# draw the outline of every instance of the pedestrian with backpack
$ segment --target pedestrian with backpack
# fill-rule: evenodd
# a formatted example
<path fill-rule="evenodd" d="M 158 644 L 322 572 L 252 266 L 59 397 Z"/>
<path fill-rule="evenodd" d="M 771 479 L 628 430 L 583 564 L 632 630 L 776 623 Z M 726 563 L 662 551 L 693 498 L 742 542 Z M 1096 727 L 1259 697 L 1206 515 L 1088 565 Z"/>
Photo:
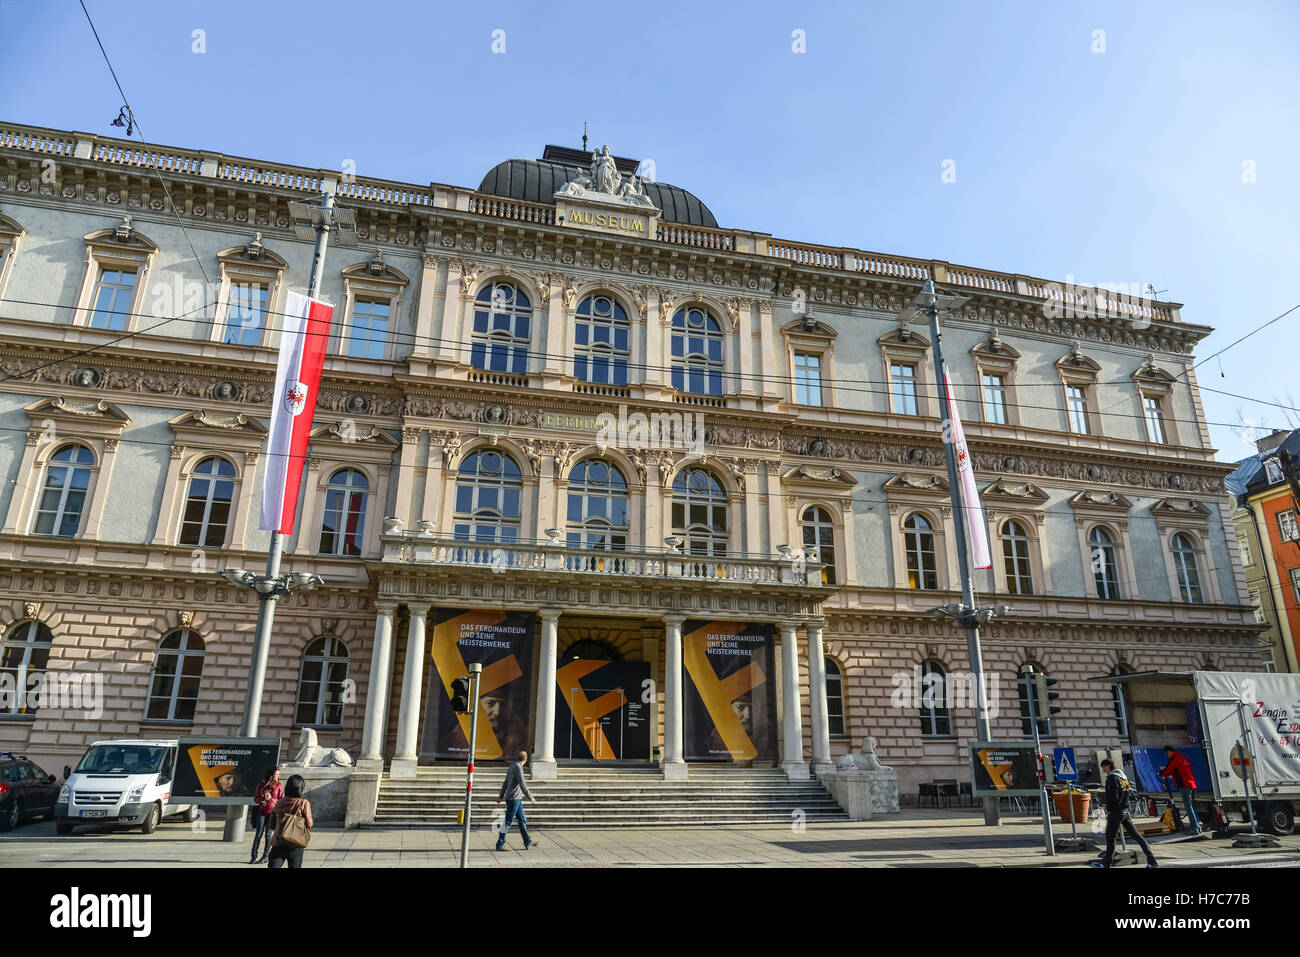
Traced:
<path fill-rule="evenodd" d="M 1101 768 L 1106 773 L 1105 792 L 1105 807 L 1107 815 L 1106 838 L 1106 848 L 1102 861 L 1092 861 L 1090 866 L 1109 869 L 1113 866 L 1116 837 L 1121 829 L 1140 846 L 1145 854 L 1148 868 L 1154 868 L 1158 865 L 1150 846 L 1134 825 L 1129 814 L 1128 802 L 1131 785 L 1123 771 L 1117 769 L 1111 758 L 1102 759 Z"/>
<path fill-rule="evenodd" d="M 286 865 L 292 869 L 302 868 L 303 851 L 308 845 L 313 824 L 310 802 L 302 796 L 305 782 L 301 776 L 294 774 L 287 780 L 284 790 L 284 799 L 278 803 L 272 816 L 273 830 L 268 867 L 279 868 Z"/>
<path fill-rule="evenodd" d="M 250 864 L 264 863 L 268 860 L 272 830 L 271 818 L 277 805 L 284 797 L 284 788 L 279 779 L 279 767 L 271 767 L 255 790 L 253 810 L 255 829 L 250 860 Z M 257 857 L 259 842 L 263 849 L 262 858 Z"/>

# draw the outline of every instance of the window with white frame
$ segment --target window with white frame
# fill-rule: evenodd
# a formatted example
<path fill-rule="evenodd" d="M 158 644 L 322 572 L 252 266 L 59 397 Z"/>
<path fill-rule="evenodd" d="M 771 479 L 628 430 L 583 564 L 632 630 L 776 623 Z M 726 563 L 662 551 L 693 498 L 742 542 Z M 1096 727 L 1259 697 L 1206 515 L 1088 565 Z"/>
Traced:
<path fill-rule="evenodd" d="M 824 660 L 825 665 L 828 730 L 831 736 L 845 736 L 846 730 L 842 673 L 837 661 L 827 656 Z"/>
<path fill-rule="evenodd" d="M 86 268 L 77 299 L 76 321 L 91 328 L 109 331 L 127 331 L 136 327 L 135 317 L 143 311 L 143 299 L 147 276 L 158 249 L 151 241 L 136 231 L 128 214 L 119 226 L 94 232 L 84 237 L 86 245 Z M 160 310 L 166 313 L 157 318 L 166 318 L 178 315 L 183 311 L 181 303 L 174 303 Z"/>
<path fill-rule="evenodd" d="M 1167 437 L 1162 396 L 1143 395 L 1143 410 L 1148 438 L 1150 442 L 1158 444 L 1167 444 Z"/>
<path fill-rule="evenodd" d="M 311 641 L 304 649 L 301 660 L 294 722 L 296 726 L 339 728 L 342 724 L 345 691 L 350 660 L 347 646 L 335 636 L 320 636 Z"/>
<path fill-rule="evenodd" d="M 683 539 L 682 550 L 688 555 L 722 556 L 727 553 L 730 539 L 729 504 L 726 489 L 718 478 L 708 470 L 700 468 L 686 468 L 679 471 L 673 482 L 673 499 L 671 509 L 672 533 Z"/>
<path fill-rule="evenodd" d="M 454 535 L 458 541 L 496 543 L 514 542 L 519 538 L 522 491 L 522 474 L 518 465 L 511 457 L 489 448 L 469 454 L 459 468 L 455 502 Z"/>
<path fill-rule="evenodd" d="M 724 344 L 724 332 L 721 324 L 705 307 L 689 306 L 678 310 L 673 318 L 671 341 L 671 375 L 673 388 L 680 392 L 709 396 L 723 395 L 722 379 L 724 370 L 723 348 Z"/>
<path fill-rule="evenodd" d="M 589 459 L 576 464 L 569 474 L 566 540 L 567 547 L 603 550 L 622 550 L 627 548 L 629 529 L 629 492 L 626 478 L 618 467 L 604 459 Z"/>
<path fill-rule="evenodd" d="M 801 518 L 802 537 L 805 549 L 816 548 L 818 552 L 818 560 L 823 563 L 822 576 L 822 584 L 829 585 L 836 585 L 836 562 L 834 524 L 831 515 L 826 509 L 816 506 L 810 506 L 803 511 Z"/>
<path fill-rule="evenodd" d="M 890 362 L 890 384 L 892 411 L 898 414 L 913 416 L 918 415 L 917 374 L 917 365 L 908 363 Z"/>
<path fill-rule="evenodd" d="M 1116 723 L 1117 735 L 1121 741 L 1127 739 L 1129 732 L 1128 709 L 1124 682 L 1113 682 L 1111 686 L 1112 690 L 1113 709 Z M 1110 671 L 1110 676 L 1120 676 L 1130 673 L 1124 666 L 1117 664 Z"/>
<path fill-rule="evenodd" d="M 17 252 L 26 234 L 24 229 L 14 220 L 0 213 L 0 297 L 4 294 Z"/>
<path fill-rule="evenodd" d="M 200 689 L 205 653 L 205 643 L 197 632 L 187 629 L 178 629 L 168 634 L 160 641 L 156 655 L 145 714 L 146 720 L 164 720 L 193 721 Z"/>
<path fill-rule="evenodd" d="M 1204 599 L 1202 590 L 1196 549 L 1191 537 L 1183 533 L 1176 533 L 1171 540 L 1172 553 L 1180 597 L 1184 603 L 1202 603 Z"/>
<path fill-rule="evenodd" d="M 127 330 L 135 296 L 138 271 L 130 268 L 100 266 L 93 292 L 91 317 L 88 324 L 92 328 L 114 331 Z"/>
<path fill-rule="evenodd" d="M 362 552 L 369 488 L 369 482 L 363 473 L 355 469 L 341 469 L 333 474 L 327 482 L 318 552 L 325 555 L 359 556 Z"/>
<path fill-rule="evenodd" d="M 1255 619 L 1257 623 L 1265 623 L 1266 618 L 1262 603 L 1261 589 L 1256 588 L 1249 591 L 1250 601 L 1253 607 Z"/>
<path fill-rule="evenodd" d="M 795 352 L 795 371 L 796 403 L 801 405 L 822 406 L 821 355 L 816 353 Z"/>
<path fill-rule="evenodd" d="M 997 424 L 1004 424 L 1008 423 L 1007 408 L 1007 388 L 1005 375 L 998 373 L 983 373 L 981 377 L 984 415 L 985 421 Z"/>
<path fill-rule="evenodd" d="M 1029 684 L 1036 676 L 1022 672 L 1018 673 L 1017 682 L 1022 735 L 1027 738 L 1032 738 L 1034 733 L 1033 721 L 1037 717 L 1031 713 Z M 1037 718 L 1039 738 L 1053 738 L 1053 732 L 1051 719 Z M 1046 677 L 1046 672 L 1039 667 L 1037 671 Z M 1037 698 L 1037 689 L 1033 694 Z M 1039 703 L 1035 700 L 1035 706 Z"/>
<path fill-rule="evenodd" d="M 370 296 L 357 296 L 353 301 L 352 317 L 349 327 L 346 354 L 351 357 L 373 359 L 385 358 L 386 342 L 390 333 L 392 303 L 390 299 Z"/>
<path fill-rule="evenodd" d="M 1099 598 L 1116 601 L 1122 597 L 1120 586 L 1116 545 L 1113 537 L 1105 528 L 1098 526 L 1093 528 L 1089 535 L 1089 541 L 1096 591 Z"/>
<path fill-rule="evenodd" d="M 940 663 L 928 658 L 921 664 L 921 684 L 918 695 L 920 703 L 919 715 L 922 737 L 948 737 L 952 735 L 952 726 L 946 686 L 947 678 L 945 671 Z"/>
<path fill-rule="evenodd" d="M 486 285 L 477 294 L 474 307 L 470 355 L 470 364 L 474 369 L 522 375 L 527 372 L 531 333 L 532 306 L 527 294 L 521 289 L 509 283 L 494 282 Z"/>
<path fill-rule="evenodd" d="M 627 385 L 630 354 L 630 321 L 624 306 L 611 296 L 598 294 L 586 297 L 579 305 L 574 317 L 574 342 L 573 375 L 578 381 L 619 386 Z"/>
<path fill-rule="evenodd" d="M 233 504 L 236 468 L 224 458 L 214 456 L 203 459 L 193 468 L 183 514 L 178 544 L 208 548 L 224 547 Z"/>
<path fill-rule="evenodd" d="M 1088 394 L 1087 387 L 1072 385 L 1067 387 L 1067 397 L 1068 413 L 1071 431 L 1077 434 L 1086 435 L 1091 433 Z"/>
<path fill-rule="evenodd" d="M 1282 542 L 1300 541 L 1300 527 L 1297 523 L 1297 514 L 1295 510 L 1285 510 L 1277 513 L 1277 520 L 1280 538 Z"/>
<path fill-rule="evenodd" d="M 222 341 L 227 344 L 254 346 L 261 344 L 265 328 L 268 299 L 268 286 L 260 283 L 233 283 L 230 288 L 229 301 Z"/>
<path fill-rule="evenodd" d="M 27 694 L 37 686 L 46 670 L 53 640 L 51 631 L 43 622 L 28 620 L 16 624 L 9 628 L 0 642 L 0 685 L 10 688 L 12 692 L 0 698 L 0 714 L 17 715 L 33 715 L 37 709 L 35 701 Z"/>
<path fill-rule="evenodd" d="M 1281 484 L 1285 479 L 1285 476 L 1279 461 L 1277 457 L 1269 457 L 1264 463 L 1267 481 L 1271 485 Z"/>
<path fill-rule="evenodd" d="M 1288 573 L 1293 591 L 1293 599 L 1300 607 L 1300 567 L 1290 569 Z"/>
<path fill-rule="evenodd" d="M 906 559 L 908 588 L 916 589 L 939 589 L 936 541 L 933 526 L 925 516 L 918 512 L 913 512 L 906 517 L 903 528 L 904 547 Z"/>
<path fill-rule="evenodd" d="M 64 447 L 49 458 L 32 530 L 32 534 L 75 537 L 80 526 L 91 477 L 91 469 L 95 461 L 93 453 L 85 446 L 74 444 Z"/>
<path fill-rule="evenodd" d="M 1022 524 L 1014 520 L 1008 520 L 1002 527 L 1001 537 L 1003 549 L 1004 567 L 1009 593 L 1019 595 L 1031 595 L 1035 594 L 1030 539 Z"/>

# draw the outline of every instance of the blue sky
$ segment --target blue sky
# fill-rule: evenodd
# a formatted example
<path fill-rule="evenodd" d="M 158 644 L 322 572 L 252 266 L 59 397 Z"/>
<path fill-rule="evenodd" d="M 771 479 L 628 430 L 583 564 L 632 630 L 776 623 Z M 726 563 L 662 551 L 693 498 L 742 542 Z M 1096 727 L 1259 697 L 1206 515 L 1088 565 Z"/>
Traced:
<path fill-rule="evenodd" d="M 720 223 L 796 240 L 922 257 L 1061 280 L 1155 284 L 1164 298 L 1184 302 L 1183 319 L 1217 328 L 1197 353 L 1204 357 L 1300 302 L 1296 275 L 1300 138 L 1300 4 L 1290 3 L 633 3 L 530 3 L 162 2 L 86 0 L 119 77 L 149 141 L 325 168 L 356 162 L 356 173 L 423 184 L 432 181 L 472 186 L 500 159 L 538 156 L 546 142 L 577 146 L 586 120 L 594 146 L 655 162 L 657 178 L 687 187 L 712 208 Z M 121 103 L 77 0 L 0 0 L 0 119 L 108 135 Z M 1300 310 L 1197 370 L 1201 386 L 1298 406 Z M 1237 459 L 1251 452 L 1235 425 L 1300 426 L 1300 414 L 1205 391 L 1203 399 L 1220 458 Z M 792 52 L 794 30 L 804 31 L 806 53 Z M 504 31 L 505 53 L 492 53 L 494 30 Z M 943 183 L 944 160 L 955 162 L 955 182 Z M 194 30 L 202 30 L 206 52 L 194 53 Z M 1255 182 L 1242 182 L 1248 160 Z"/>

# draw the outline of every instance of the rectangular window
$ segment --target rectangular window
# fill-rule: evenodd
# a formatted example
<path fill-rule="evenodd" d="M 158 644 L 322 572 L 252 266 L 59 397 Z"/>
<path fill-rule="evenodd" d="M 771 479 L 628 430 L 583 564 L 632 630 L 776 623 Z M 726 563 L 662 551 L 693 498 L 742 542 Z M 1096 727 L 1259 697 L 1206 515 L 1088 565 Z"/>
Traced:
<path fill-rule="evenodd" d="M 985 420 L 990 423 L 1007 424 L 1006 384 L 1004 375 L 998 374 L 986 374 L 982 374 L 982 384 Z"/>
<path fill-rule="evenodd" d="M 1262 605 L 1261 593 L 1259 589 L 1251 589 L 1249 593 L 1251 603 L 1253 607 L 1255 616 L 1257 623 L 1265 623 L 1265 614 Z"/>
<path fill-rule="evenodd" d="M 890 370 L 892 403 L 894 413 L 914 416 L 918 414 L 916 366 L 902 363 L 891 363 Z"/>
<path fill-rule="evenodd" d="M 385 350 L 385 343 L 389 330 L 391 304 L 389 300 L 367 299 L 357 298 L 354 303 L 353 314 L 347 350 L 348 356 L 375 359 L 383 359 Z"/>
<path fill-rule="evenodd" d="M 795 353 L 796 402 L 801 405 L 822 406 L 821 382 L 821 358 L 820 354 Z"/>
<path fill-rule="evenodd" d="M 1289 569 L 1289 575 L 1291 584 L 1293 591 L 1293 597 L 1299 607 L 1300 605 L 1300 567 Z"/>
<path fill-rule="evenodd" d="M 253 346 L 259 345 L 264 325 L 267 295 L 268 291 L 266 285 L 254 284 L 231 284 L 230 289 L 229 307 L 222 341 L 229 344 Z"/>
<path fill-rule="evenodd" d="M 1300 530 L 1297 526 L 1297 516 L 1295 510 L 1287 510 L 1278 513 L 1277 518 L 1280 537 L 1283 542 L 1300 541 Z"/>
<path fill-rule="evenodd" d="M 1143 396 L 1143 403 L 1144 413 L 1147 429 L 1148 437 L 1151 442 L 1159 444 L 1167 444 L 1167 436 L 1163 416 L 1162 398 L 1155 396 Z"/>
<path fill-rule="evenodd" d="M 101 267 L 92 302 L 94 306 L 89 327 L 114 331 L 121 331 L 127 328 L 137 275 L 135 270 Z"/>
<path fill-rule="evenodd" d="M 1077 434 L 1085 435 L 1090 434 L 1088 400 L 1086 388 L 1079 386 L 1068 386 L 1067 391 L 1068 411 L 1071 431 Z"/>

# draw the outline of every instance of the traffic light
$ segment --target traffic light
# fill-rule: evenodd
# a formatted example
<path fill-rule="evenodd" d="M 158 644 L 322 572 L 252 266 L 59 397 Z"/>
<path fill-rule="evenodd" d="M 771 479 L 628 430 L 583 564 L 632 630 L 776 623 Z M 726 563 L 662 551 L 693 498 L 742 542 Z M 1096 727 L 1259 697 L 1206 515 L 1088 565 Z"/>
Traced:
<path fill-rule="evenodd" d="M 452 681 L 452 711 L 459 714 L 470 714 L 470 682 L 468 677 L 458 677 Z"/>
<path fill-rule="evenodd" d="M 1060 697 L 1059 693 L 1048 690 L 1057 683 L 1057 679 L 1049 677 L 1043 674 L 1036 674 L 1032 677 L 1035 682 L 1035 701 L 1039 719 L 1048 720 L 1063 709 L 1055 703 Z"/>

